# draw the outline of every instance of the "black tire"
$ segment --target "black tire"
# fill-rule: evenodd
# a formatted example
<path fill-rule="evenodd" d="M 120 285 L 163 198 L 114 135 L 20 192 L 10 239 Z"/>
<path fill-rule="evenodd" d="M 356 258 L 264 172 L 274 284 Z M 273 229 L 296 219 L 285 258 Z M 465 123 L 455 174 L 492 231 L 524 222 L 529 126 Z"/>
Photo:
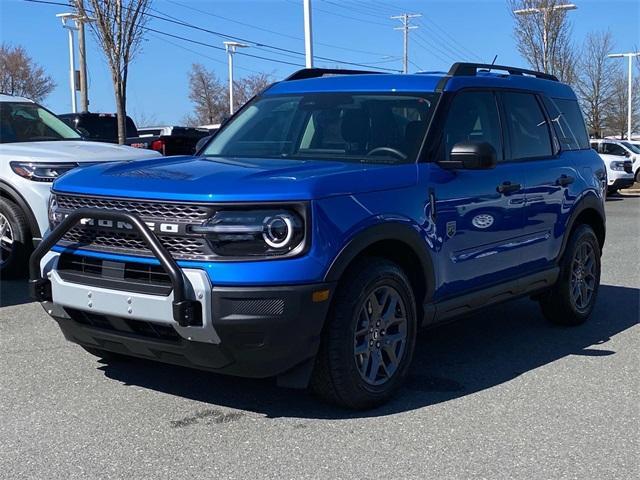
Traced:
<path fill-rule="evenodd" d="M 607 196 L 609 196 L 614 195 L 618 193 L 618 189 L 616 188 L 608 188 L 607 191 Z"/>
<path fill-rule="evenodd" d="M 640 183 L 640 168 L 636 171 L 635 178 L 635 183 Z"/>
<path fill-rule="evenodd" d="M 0 277 L 5 278 L 13 278 L 25 276 L 27 272 L 27 264 L 29 256 L 32 250 L 31 232 L 25 215 L 19 206 L 7 199 L 0 197 L 0 226 L 6 222 L 7 226 L 4 232 L 0 232 L 0 249 Z M 7 234 L 11 235 L 12 244 L 7 240 L 3 241 L 2 238 L 8 239 Z"/>
<path fill-rule="evenodd" d="M 131 358 L 124 355 L 104 350 L 92 347 L 81 346 L 85 351 L 94 356 L 107 361 L 123 361 L 128 360 Z"/>
<path fill-rule="evenodd" d="M 405 379 L 414 351 L 417 325 L 415 299 L 409 280 L 400 267 L 394 263 L 382 258 L 368 258 L 349 269 L 339 285 L 325 327 L 310 386 L 313 392 L 328 402 L 354 409 L 372 408 L 387 402 Z M 386 292 L 394 301 L 395 307 L 391 316 L 391 300 L 382 300 L 382 305 L 376 304 L 377 313 L 371 311 L 370 298 L 383 299 Z M 356 343 L 359 337 L 364 340 L 358 348 L 363 348 L 367 351 L 356 355 Z M 396 363 L 391 359 L 390 350 L 397 359 Z M 369 382 L 364 378 L 368 370 L 370 377 Z M 366 331 L 357 335 L 356 330 L 359 325 L 359 332 Z M 383 383 L 373 385 L 370 381 Z M 379 371 L 383 378 L 378 380 Z M 374 363 L 377 368 L 374 375 Z M 404 337 L 404 341 L 397 339 Z"/>
<path fill-rule="evenodd" d="M 596 235 L 589 225 L 579 225 L 572 233 L 560 264 L 560 275 L 557 282 L 552 289 L 540 298 L 540 305 L 545 318 L 558 325 L 573 326 L 584 323 L 592 313 L 596 301 L 600 283 L 601 255 L 600 247 Z M 586 279 L 592 275 L 584 273 L 588 271 L 586 267 L 581 269 L 579 275 L 575 276 L 574 266 L 579 262 L 578 258 L 581 249 L 593 252 L 593 268 L 592 272 L 593 278 L 592 290 L 583 290 L 579 281 L 577 290 L 580 297 L 587 291 L 591 291 L 588 300 L 578 301 L 572 293 L 572 289 L 575 284 L 571 278 L 584 279 L 584 285 L 592 281 Z"/>

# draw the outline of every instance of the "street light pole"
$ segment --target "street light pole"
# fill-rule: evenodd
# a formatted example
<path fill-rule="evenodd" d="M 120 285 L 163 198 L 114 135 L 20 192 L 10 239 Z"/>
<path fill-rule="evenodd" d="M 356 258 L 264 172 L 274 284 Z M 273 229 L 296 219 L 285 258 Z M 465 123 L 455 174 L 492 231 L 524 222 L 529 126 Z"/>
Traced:
<path fill-rule="evenodd" d="M 67 20 L 73 20 L 76 18 L 76 14 L 72 13 L 64 13 L 55 15 L 61 19 L 63 27 L 68 30 L 69 51 L 70 79 L 71 101 L 71 105 L 72 113 L 77 113 L 76 85 L 75 62 L 75 55 L 74 36 L 73 32 L 78 29 L 76 26 L 67 22 Z"/>
<path fill-rule="evenodd" d="M 312 19 L 311 0 L 303 0 L 304 12 L 304 23 L 305 45 L 305 68 L 313 68 L 313 48 L 312 25 Z"/>
<path fill-rule="evenodd" d="M 562 4 L 548 7 L 536 7 L 514 10 L 513 13 L 517 15 L 539 14 L 543 14 L 543 45 L 542 60 L 544 73 L 550 73 L 550 69 L 548 63 L 548 41 L 549 19 L 549 13 L 558 10 L 564 10 L 564 11 L 577 9 L 576 4 Z"/>
<path fill-rule="evenodd" d="M 222 43 L 224 43 L 228 56 L 228 63 L 229 93 L 229 109 L 230 115 L 234 115 L 234 99 L 233 92 L 234 88 L 233 73 L 233 56 L 235 53 L 237 48 L 245 48 L 249 46 L 238 42 L 226 41 Z"/>
<path fill-rule="evenodd" d="M 632 85 L 633 81 L 632 76 L 632 61 L 634 57 L 640 57 L 640 52 L 626 52 L 628 53 L 610 54 L 607 56 L 610 58 L 620 58 L 627 57 L 628 61 L 628 91 L 627 120 L 627 140 L 631 140 L 632 130 Z"/>

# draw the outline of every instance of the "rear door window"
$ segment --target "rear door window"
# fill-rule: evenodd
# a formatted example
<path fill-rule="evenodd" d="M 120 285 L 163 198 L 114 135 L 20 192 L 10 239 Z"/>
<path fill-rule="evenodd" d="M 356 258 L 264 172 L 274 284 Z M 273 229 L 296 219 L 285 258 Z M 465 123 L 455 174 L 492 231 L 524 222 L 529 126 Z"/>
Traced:
<path fill-rule="evenodd" d="M 509 134 L 512 159 L 522 159 L 552 157 L 553 153 L 550 133 L 546 118 L 535 96 L 527 93 L 504 92 L 502 96 Z"/>

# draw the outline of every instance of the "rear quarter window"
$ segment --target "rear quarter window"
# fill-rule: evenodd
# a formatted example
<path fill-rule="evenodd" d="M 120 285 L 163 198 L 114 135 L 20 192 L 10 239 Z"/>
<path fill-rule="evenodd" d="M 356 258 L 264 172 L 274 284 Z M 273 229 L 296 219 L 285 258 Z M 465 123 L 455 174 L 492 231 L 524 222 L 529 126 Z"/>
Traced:
<path fill-rule="evenodd" d="M 556 135 L 563 150 L 578 150 L 590 148 L 589 140 L 585 124 L 578 102 L 575 100 L 552 98 L 544 97 L 544 103 L 549 115 Z"/>

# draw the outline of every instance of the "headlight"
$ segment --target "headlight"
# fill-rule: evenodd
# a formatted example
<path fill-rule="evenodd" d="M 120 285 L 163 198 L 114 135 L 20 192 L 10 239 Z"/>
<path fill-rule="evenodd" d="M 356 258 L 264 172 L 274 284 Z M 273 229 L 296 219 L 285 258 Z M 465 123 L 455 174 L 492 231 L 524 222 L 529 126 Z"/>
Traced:
<path fill-rule="evenodd" d="M 615 171 L 624 171 L 625 168 L 624 167 L 625 162 L 623 161 L 612 161 L 610 164 L 610 168 Z"/>
<path fill-rule="evenodd" d="M 299 253 L 303 248 L 306 240 L 304 215 L 304 208 L 275 208 L 269 209 L 235 210 L 221 210 L 203 224 L 191 227 L 191 232 L 202 234 L 207 238 L 215 254 L 226 257 L 242 257 L 289 256 Z"/>
<path fill-rule="evenodd" d="M 50 229 L 53 230 L 63 219 L 63 214 L 58 212 L 57 196 L 52 193 L 49 198 L 48 205 L 48 217 Z"/>
<path fill-rule="evenodd" d="M 77 166 L 77 163 L 50 163 L 28 162 L 10 162 L 10 166 L 15 173 L 22 177 L 33 181 L 42 182 L 52 182 L 57 178 Z"/>

